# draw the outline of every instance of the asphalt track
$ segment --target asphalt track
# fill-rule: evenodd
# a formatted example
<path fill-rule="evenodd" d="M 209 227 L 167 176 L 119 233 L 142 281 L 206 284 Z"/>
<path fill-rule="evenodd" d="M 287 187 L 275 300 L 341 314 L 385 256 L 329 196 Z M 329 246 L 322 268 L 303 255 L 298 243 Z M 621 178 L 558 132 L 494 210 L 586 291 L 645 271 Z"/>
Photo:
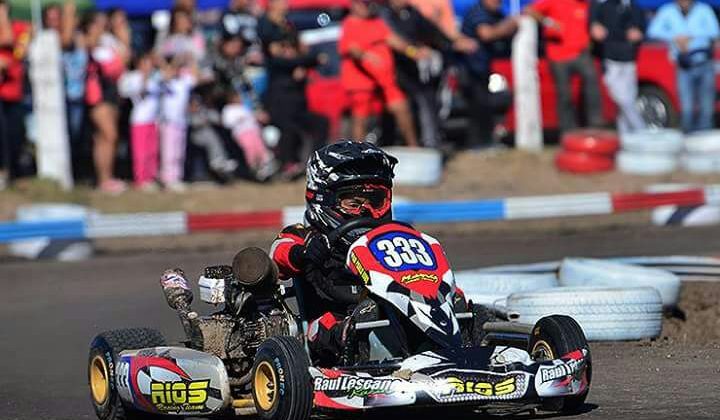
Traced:
<path fill-rule="evenodd" d="M 76 419 L 95 418 L 89 403 L 86 375 L 87 345 L 97 332 L 118 327 L 145 326 L 161 329 L 171 339 L 180 338 L 181 329 L 172 311 L 165 306 L 157 281 L 162 269 L 181 265 L 193 277 L 206 265 L 229 262 L 233 250 L 197 252 L 165 252 L 101 256 L 88 262 L 70 263 L 0 261 L 0 419 Z M 600 419 L 720 418 L 720 349 L 718 345 L 671 344 L 657 343 L 596 344 L 592 346 L 594 365 L 593 387 L 584 414 L 567 418 Z M 601 256 L 690 254 L 720 255 L 720 229 L 623 228 L 586 232 L 524 233 L 493 233 L 485 235 L 439 235 L 455 268 L 469 268 L 492 264 L 530 262 L 558 258 L 569 255 Z M 428 418 L 449 417 L 444 412 L 412 412 L 402 418 Z M 373 419 L 390 416 L 372 414 Z"/>

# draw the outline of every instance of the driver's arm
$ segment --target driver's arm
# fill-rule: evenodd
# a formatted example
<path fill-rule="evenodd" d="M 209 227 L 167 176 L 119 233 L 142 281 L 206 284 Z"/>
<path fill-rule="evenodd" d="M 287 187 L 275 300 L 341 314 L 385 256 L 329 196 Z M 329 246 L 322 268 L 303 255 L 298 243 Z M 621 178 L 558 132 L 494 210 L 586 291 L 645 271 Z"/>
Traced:
<path fill-rule="evenodd" d="M 307 234 L 307 229 L 301 223 L 284 228 L 272 244 L 270 251 L 270 255 L 272 259 L 277 265 L 279 269 L 281 279 L 286 279 L 294 277 L 302 273 L 304 266 L 304 258 L 305 238 Z"/>

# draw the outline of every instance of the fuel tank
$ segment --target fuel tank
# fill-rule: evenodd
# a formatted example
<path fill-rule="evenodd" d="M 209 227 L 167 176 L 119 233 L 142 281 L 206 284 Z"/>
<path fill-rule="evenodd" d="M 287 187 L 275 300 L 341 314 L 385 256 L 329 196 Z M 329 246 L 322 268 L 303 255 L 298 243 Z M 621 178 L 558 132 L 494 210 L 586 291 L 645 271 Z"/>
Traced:
<path fill-rule="evenodd" d="M 175 415 L 204 415 L 221 412 L 229 407 L 231 403 L 230 387 L 226 369 L 222 361 L 217 357 L 198 351 L 181 347 L 156 347 L 122 352 L 116 371 L 116 384 L 119 395 L 126 405 L 145 412 Z"/>

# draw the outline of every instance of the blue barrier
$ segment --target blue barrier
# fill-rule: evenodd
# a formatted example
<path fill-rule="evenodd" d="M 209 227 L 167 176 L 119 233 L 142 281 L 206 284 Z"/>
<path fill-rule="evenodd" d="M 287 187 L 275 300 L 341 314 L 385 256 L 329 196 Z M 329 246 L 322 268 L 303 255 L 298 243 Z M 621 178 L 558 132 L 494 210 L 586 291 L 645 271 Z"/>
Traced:
<path fill-rule="evenodd" d="M 20 222 L 0 223 L 0 243 L 18 240 L 42 237 L 48 237 L 52 239 L 77 239 L 85 237 L 85 228 L 83 220 L 66 220 L 64 221 L 40 222 Z"/>
<path fill-rule="evenodd" d="M 400 203 L 395 206 L 393 212 L 396 219 L 412 223 L 464 222 L 467 221 L 486 221 L 503 220 L 505 217 L 505 207 L 504 200 L 500 199 L 494 199 L 490 200 L 423 203 Z"/>

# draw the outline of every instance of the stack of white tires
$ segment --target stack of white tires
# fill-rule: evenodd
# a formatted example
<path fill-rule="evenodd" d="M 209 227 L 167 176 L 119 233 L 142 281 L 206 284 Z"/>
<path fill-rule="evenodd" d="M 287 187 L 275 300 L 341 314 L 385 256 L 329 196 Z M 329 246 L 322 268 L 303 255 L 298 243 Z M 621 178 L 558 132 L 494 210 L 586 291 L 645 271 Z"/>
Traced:
<path fill-rule="evenodd" d="M 681 158 L 681 167 L 689 173 L 704 174 L 720 173 L 720 130 L 709 130 L 691 134 L 685 137 L 685 152 Z"/>
<path fill-rule="evenodd" d="M 412 148 L 395 146 L 383 148 L 387 153 L 398 159 L 398 163 L 395 169 L 395 173 L 394 182 L 396 185 L 425 187 L 437 185 L 441 181 L 443 169 L 443 158 L 441 152 L 430 148 Z"/>
<path fill-rule="evenodd" d="M 622 150 L 617 156 L 616 165 L 620 172 L 637 175 L 658 175 L 673 172 L 678 166 L 678 155 L 683 149 L 683 134 L 679 130 L 671 129 L 647 129 L 621 135 L 621 144 Z"/>
<path fill-rule="evenodd" d="M 499 307 L 514 321 L 531 324 L 548 315 L 559 314 L 571 316 L 581 325 L 587 338 L 592 341 L 623 340 L 634 340 L 658 337 L 662 331 L 663 310 L 676 307 L 680 292 L 680 280 L 676 275 L 663 270 L 601 260 L 578 258 L 566 258 L 560 265 L 557 273 L 507 273 L 478 270 L 456 273 L 456 281 L 468 299 L 474 302 Z"/>

